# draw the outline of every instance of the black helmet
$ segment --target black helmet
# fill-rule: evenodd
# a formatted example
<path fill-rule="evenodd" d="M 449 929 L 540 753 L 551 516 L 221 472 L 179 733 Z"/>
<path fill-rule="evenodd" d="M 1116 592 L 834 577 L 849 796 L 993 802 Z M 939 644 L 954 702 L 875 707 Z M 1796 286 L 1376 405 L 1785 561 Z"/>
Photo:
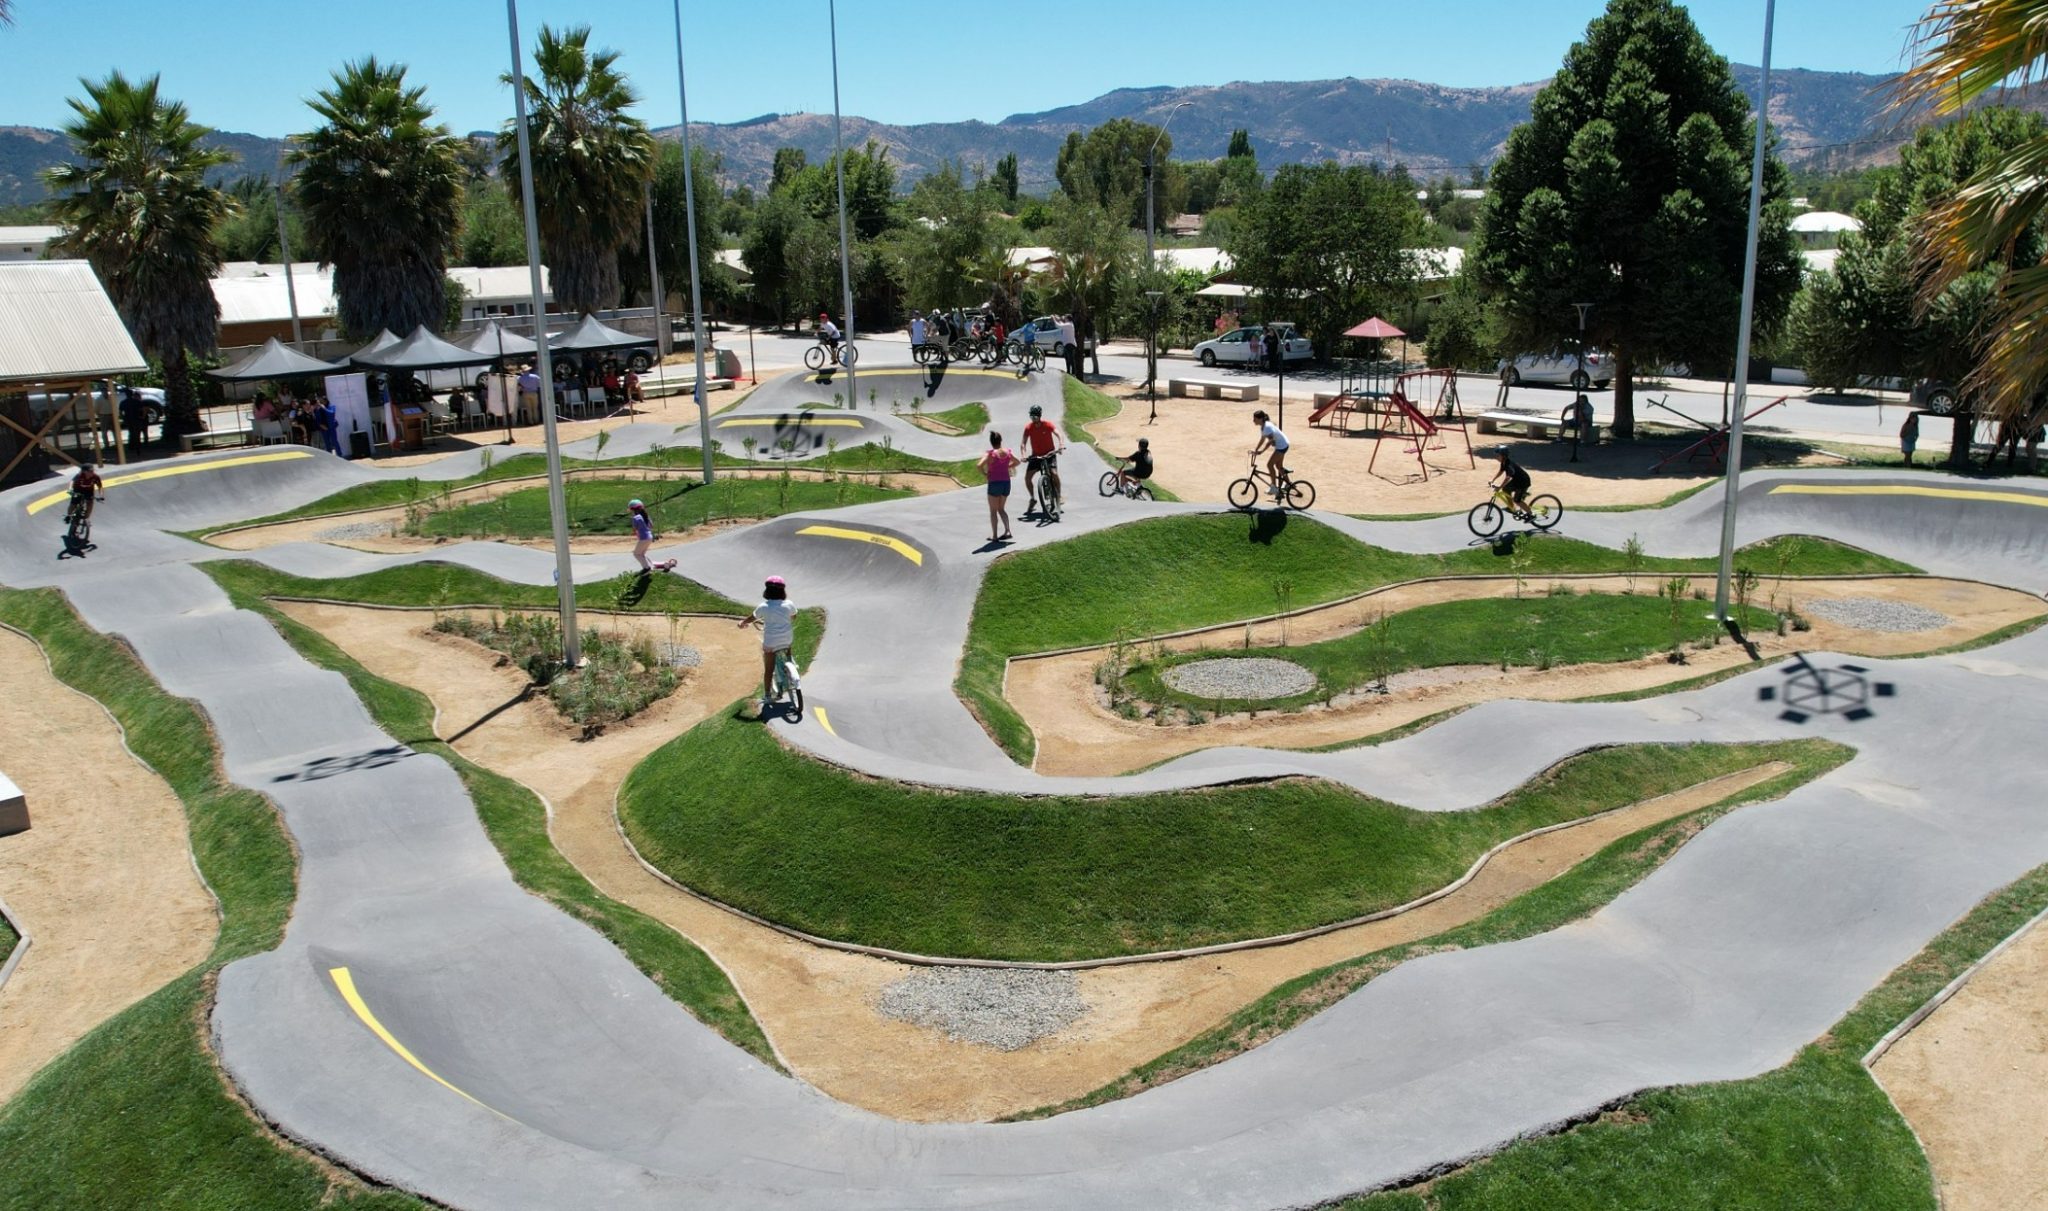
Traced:
<path fill-rule="evenodd" d="M 1138 448 L 1141 450 L 1149 449 L 1149 438 L 1141 437 L 1138 440 Z"/>
<path fill-rule="evenodd" d="M 1030 406 L 1029 414 L 1032 419 L 1038 419 L 1042 417 L 1042 406 L 1035 404 Z"/>

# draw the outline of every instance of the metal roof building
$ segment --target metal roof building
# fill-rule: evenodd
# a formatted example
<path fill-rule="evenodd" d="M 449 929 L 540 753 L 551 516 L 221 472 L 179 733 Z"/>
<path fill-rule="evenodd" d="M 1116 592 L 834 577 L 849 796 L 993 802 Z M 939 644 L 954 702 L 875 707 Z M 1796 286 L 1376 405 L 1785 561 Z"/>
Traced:
<path fill-rule="evenodd" d="M 0 384 L 71 383 L 144 371 L 147 364 L 89 263 L 79 260 L 0 263 Z"/>

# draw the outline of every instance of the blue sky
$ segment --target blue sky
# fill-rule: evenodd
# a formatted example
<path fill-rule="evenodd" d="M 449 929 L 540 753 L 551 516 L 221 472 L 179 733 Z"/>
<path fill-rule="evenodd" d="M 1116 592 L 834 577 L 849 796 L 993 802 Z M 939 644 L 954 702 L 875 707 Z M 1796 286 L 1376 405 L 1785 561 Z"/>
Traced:
<path fill-rule="evenodd" d="M 1286 5 L 1189 0 L 1041 0 L 998 2 L 840 0 L 839 11 L 843 111 L 893 123 L 987 119 L 1083 101 L 1117 87 L 1356 77 L 1406 78 L 1459 86 L 1518 83 L 1547 77 L 1603 0 L 1306 0 Z M 178 7 L 140 0 L 15 0 L 15 28 L 0 31 L 0 125 L 59 126 L 80 76 L 162 73 L 168 94 L 186 101 L 198 122 L 275 137 L 311 126 L 304 102 L 340 63 L 369 53 L 403 62 L 456 131 L 493 128 L 510 112 L 510 94 L 496 82 L 510 57 L 503 0 L 361 0 L 335 7 L 264 0 L 210 0 Z M 772 112 L 830 111 L 832 98 L 825 0 L 683 0 L 692 120 L 728 122 Z M 1900 67 L 1908 29 L 1929 0 L 1790 0 L 1778 7 L 1775 61 L 1780 66 L 1885 73 Z M 671 0 L 521 0 L 520 21 L 529 47 L 540 23 L 592 23 L 599 43 L 615 47 L 643 95 L 642 116 L 656 124 L 674 123 L 678 112 Z M 1699 0 L 1689 8 L 1710 43 L 1732 60 L 1754 64 L 1760 53 L 1763 0 Z"/>

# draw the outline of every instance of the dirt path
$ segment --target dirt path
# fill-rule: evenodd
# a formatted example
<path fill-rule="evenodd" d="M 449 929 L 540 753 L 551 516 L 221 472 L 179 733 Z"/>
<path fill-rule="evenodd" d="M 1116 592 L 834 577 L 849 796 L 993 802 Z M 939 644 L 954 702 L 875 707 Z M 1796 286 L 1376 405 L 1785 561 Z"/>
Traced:
<path fill-rule="evenodd" d="M 1101 703 L 1094 676 L 1106 653 L 1100 649 L 1010 663 L 1005 695 L 1038 737 L 1036 771 L 1050 775 L 1115 775 L 1198 749 L 1229 745 L 1301 748 L 1340 742 L 1385 731 L 1431 714 L 1502 697 L 1560 701 L 1666 684 L 1746 662 L 1742 649 L 1726 641 L 1710 649 L 1689 651 L 1684 665 L 1656 655 L 1632 662 L 1502 670 L 1493 665 L 1421 670 L 1395 678 L 1389 694 L 1354 694 L 1292 712 L 1233 715 L 1195 724 L 1125 719 Z M 1782 589 L 1766 581 L 1758 595 L 1780 594 L 1802 603 L 1818 598 L 1863 597 L 1912 602 L 1949 616 L 1951 624 L 1936 630 L 1900 634 L 1857 630 L 1813 617 L 1811 631 L 1754 637 L 1763 658 L 1799 651 L 1827 650 L 1872 656 L 1906 655 L 1954 644 L 2048 611 L 2048 604 L 2030 595 L 1971 582 L 1909 577 L 1790 582 Z M 1513 595 L 1513 578 L 1457 578 L 1396 587 L 1354 602 L 1308 611 L 1287 620 L 1284 642 L 1301 645 L 1353 633 L 1381 612 L 1393 613 L 1445 601 Z M 1233 649 L 1283 643 L 1281 623 L 1216 628 L 1162 643 L 1169 650 Z M 1581 591 L 1619 592 L 1628 585 L 1626 576 L 1554 578 Z M 1541 595 L 1552 580 L 1527 584 L 1523 593 Z M 1645 592 L 1663 578 L 1644 575 L 1636 587 Z M 1712 579 L 1699 577 L 1694 586 L 1712 591 Z"/>
<path fill-rule="evenodd" d="M 0 993 L 0 1103 L 6 1102 L 34 1073 L 96 1026 L 198 963 L 211 950 L 218 923 L 214 901 L 194 871 L 182 805 L 166 783 L 127 752 L 115 724 L 98 704 L 54 678 L 36 644 L 10 631 L 0 630 L 0 666 L 9 670 L 0 700 L 0 733 L 8 737 L 4 770 L 26 792 L 32 828 L 0 840 L 0 896 L 32 937 L 32 946 Z"/>
<path fill-rule="evenodd" d="M 417 537 L 399 533 L 406 519 L 407 506 L 394 507 L 234 529 L 207 535 L 208 544 L 230 550 L 255 550 L 292 542 L 318 542 L 376 553 L 402 553 L 430 549 L 465 539 Z M 488 482 L 457 490 L 444 496 L 430 490 L 424 498 L 439 507 L 488 501 L 510 493 L 545 485 L 540 478 Z M 886 478 L 890 486 L 908 489 L 921 495 L 958 489 L 961 485 L 947 475 L 891 472 Z M 735 525 L 754 525 L 759 518 L 716 521 L 680 531 L 658 531 L 657 545 L 665 546 L 694 541 Z M 629 550 L 635 545 L 622 517 L 620 535 L 578 536 L 571 545 L 577 553 Z M 635 480 L 698 480 L 701 474 L 691 469 L 627 471 Z M 752 478 L 772 478 L 784 473 L 780 468 L 724 468 L 719 474 Z M 590 484 L 621 478 L 621 472 L 608 470 L 601 473 L 576 473 L 570 477 L 587 492 Z M 551 549 L 551 538 L 535 537 L 498 540 L 531 547 Z M 830 480 L 831 473 L 793 468 L 788 471 L 794 479 Z M 871 483 L 879 477 L 861 474 L 860 479 Z"/>
<path fill-rule="evenodd" d="M 2038 924 L 1981 969 L 1951 998 L 1883 1055 L 1872 1070 L 1926 1146 L 1942 1207 L 1949 1211 L 1996 1211 L 2048 1207 L 2048 927 Z"/>
<path fill-rule="evenodd" d="M 640 868 L 620 841 L 613 813 L 615 788 L 646 753 L 758 684 L 757 644 L 731 625 L 698 620 L 683 640 L 704 650 L 704 665 L 672 700 L 640 721 L 579 745 L 539 702 L 522 704 L 483 721 L 455 744 L 467 757 L 529 785 L 551 803 L 553 841 L 605 893 L 661 919 L 703 947 L 724 966 L 792 1071 L 833 1097 L 894 1117 L 926 1121 L 987 1119 L 1080 1096 L 1199 1033 L 1284 980 L 1350 956 L 1432 933 L 1482 913 L 1574 864 L 1615 837 L 1721 797 L 1776 770 L 1747 772 L 1532 840 L 1505 853 L 1455 894 L 1407 914 L 1288 945 L 1188 960 L 1081 972 L 1078 989 L 1091 1010 L 1064 1033 L 1009 1053 L 953 1041 L 942 1033 L 883 1017 L 873 1007 L 883 988 L 911 970 L 899 964 L 801 943 L 681 893 Z M 420 689 L 436 699 L 442 735 L 460 733 L 518 694 L 522 679 L 472 645 L 428 637 L 425 613 L 292 604 L 279 607 L 322 631 L 372 671 Z"/>
<path fill-rule="evenodd" d="M 1308 426 L 1312 391 L 1335 388 L 1330 382 L 1289 386 L 1282 427 L 1290 440 L 1289 469 L 1317 487 L 1316 508 L 1370 516 L 1465 511 L 1489 496 L 1487 481 L 1497 466 L 1486 452 L 1504 444 L 1532 475 L 1535 492 L 1559 495 L 1567 508 L 1598 504 L 1650 504 L 1715 477 L 1684 471 L 1648 472 L 1662 449 L 1632 444 L 1588 447 L 1574 465 L 1567 443 L 1472 433 L 1470 459 L 1462 431 L 1452 426 L 1441 431 L 1442 448 L 1426 449 L 1427 481 L 1407 439 L 1390 437 L 1378 446 L 1357 419 L 1349 437 Z M 1150 412 L 1141 390 L 1112 385 L 1108 392 L 1127 401 L 1120 414 L 1087 427 L 1113 456 L 1131 452 L 1140 436 L 1149 437 L 1156 462 L 1155 482 L 1185 501 L 1222 502 L 1228 483 L 1245 475 L 1258 434 L 1249 417 L 1258 408 L 1278 417 L 1281 411 L 1271 398 L 1247 403 L 1160 398 L 1156 425 L 1146 422 Z M 1569 402 L 1569 392 L 1539 392 L 1553 416 Z M 1539 400 L 1517 400 L 1517 407 L 1534 410 Z M 1466 412 L 1481 411 L 1481 401 L 1466 401 Z M 1196 370 L 1194 377 L 1216 377 Z"/>

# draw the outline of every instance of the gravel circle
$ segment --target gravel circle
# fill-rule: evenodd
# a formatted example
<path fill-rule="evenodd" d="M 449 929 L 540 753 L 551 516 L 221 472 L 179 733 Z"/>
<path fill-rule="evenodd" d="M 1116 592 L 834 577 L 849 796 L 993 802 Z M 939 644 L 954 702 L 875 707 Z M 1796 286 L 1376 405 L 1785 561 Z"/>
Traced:
<path fill-rule="evenodd" d="M 1312 692 L 1317 688 L 1317 678 L 1308 669 L 1288 661 L 1270 658 L 1219 658 L 1200 660 L 1174 666 L 1162 674 L 1162 681 L 1174 690 L 1196 697 L 1253 700 L 1289 697 Z"/>
<path fill-rule="evenodd" d="M 343 541 L 386 538 L 396 534 L 396 528 L 392 522 L 353 522 L 339 525 L 320 531 L 315 535 L 316 539 L 327 541 Z"/>
<path fill-rule="evenodd" d="M 1079 994 L 1076 976 L 1070 971 L 942 966 L 922 968 L 891 983 L 883 989 L 877 1007 L 884 1016 L 941 1031 L 953 1040 L 1008 1052 L 1018 1050 L 1060 1031 L 1087 1013 L 1088 1006 Z"/>
<path fill-rule="evenodd" d="M 671 666 L 679 668 L 695 668 L 701 665 L 701 652 L 690 646 L 664 642 L 659 645 L 661 659 Z"/>
<path fill-rule="evenodd" d="M 1867 597 L 1811 598 L 1802 604 L 1806 612 L 1830 622 L 1863 630 L 1893 633 L 1910 633 L 1937 630 L 1951 624 L 1953 620 L 1942 613 L 1913 604 Z"/>

